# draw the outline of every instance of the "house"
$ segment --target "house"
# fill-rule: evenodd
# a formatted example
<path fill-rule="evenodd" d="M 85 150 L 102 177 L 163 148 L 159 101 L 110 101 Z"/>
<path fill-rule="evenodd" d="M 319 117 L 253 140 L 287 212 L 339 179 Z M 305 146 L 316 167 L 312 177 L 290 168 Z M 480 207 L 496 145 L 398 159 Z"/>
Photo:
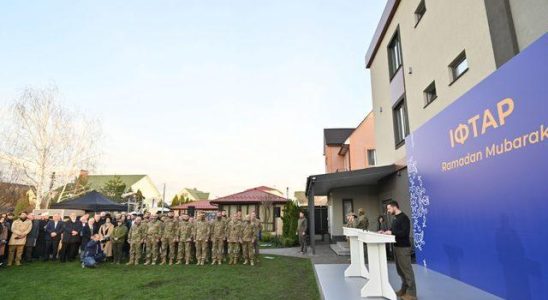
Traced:
<path fill-rule="evenodd" d="M 0 182 L 0 212 L 14 211 L 18 203 L 24 201 L 27 203 L 23 203 L 24 209 L 27 208 L 31 209 L 35 207 L 36 201 L 36 193 L 34 187 L 27 185 L 15 183 Z"/>
<path fill-rule="evenodd" d="M 373 103 L 375 151 L 374 165 L 363 169 L 355 169 L 346 164 L 342 157 L 333 155 L 337 148 L 345 147 L 341 137 L 329 146 L 333 148 L 326 152 L 326 174 L 308 176 L 306 193 L 310 204 L 318 194 L 328 196 L 331 235 L 334 240 L 342 239 L 342 224 L 346 213 L 364 206 L 370 218 L 385 214 L 385 204 L 391 200 L 397 200 L 405 214 L 411 214 L 405 138 L 501 66 L 544 34 L 548 27 L 548 2 L 539 0 L 478 1 L 472 0 L 453 1 L 397 0 L 388 0 L 365 57 L 365 66 L 370 70 Z M 339 169 L 344 171 L 334 174 Z"/>
<path fill-rule="evenodd" d="M 239 211 L 245 216 L 254 211 L 263 224 L 263 231 L 268 232 L 272 232 L 278 234 L 282 234 L 282 222 L 281 217 L 283 213 L 282 208 L 289 200 L 273 193 L 274 188 L 258 187 L 256 188 L 248 189 L 238 193 L 211 200 L 211 204 L 218 205 L 219 210 L 225 210 L 229 217 Z"/>
<path fill-rule="evenodd" d="M 200 201 L 195 201 L 171 207 L 171 208 L 175 213 L 177 215 L 186 214 L 190 214 L 191 216 L 195 216 L 199 213 L 205 213 L 206 215 L 210 215 L 215 214 L 218 210 L 218 206 L 211 204 L 209 200 L 198 200 Z"/>
<path fill-rule="evenodd" d="M 191 201 L 208 200 L 209 198 L 210 193 L 201 191 L 196 188 L 183 188 L 178 194 L 177 192 L 177 196 L 181 198 L 182 197 Z"/>
<path fill-rule="evenodd" d="M 154 183 L 148 175 L 87 175 L 87 183 L 91 189 L 101 190 L 107 182 L 118 176 L 125 185 L 126 187 L 124 193 L 140 191 L 144 198 L 143 201 L 144 208 L 149 211 L 155 212 L 157 208 L 161 207 L 162 196 Z"/>

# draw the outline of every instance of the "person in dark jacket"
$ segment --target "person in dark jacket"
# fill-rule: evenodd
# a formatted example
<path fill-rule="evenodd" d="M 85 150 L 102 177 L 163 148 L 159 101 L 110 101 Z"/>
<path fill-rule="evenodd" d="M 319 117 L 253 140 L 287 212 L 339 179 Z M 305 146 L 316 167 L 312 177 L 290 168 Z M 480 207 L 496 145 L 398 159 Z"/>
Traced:
<path fill-rule="evenodd" d="M 62 235 L 64 231 L 64 227 L 63 223 L 60 219 L 60 214 L 54 214 L 52 220 L 48 221 L 45 227 L 45 241 L 44 260 L 49 260 L 50 258 L 57 261 L 58 256 L 59 244 L 61 240 Z"/>
<path fill-rule="evenodd" d="M 37 218 L 39 223 L 39 230 L 38 237 L 35 249 L 34 250 L 32 256 L 35 259 L 43 259 L 45 255 L 45 238 L 46 236 L 45 227 L 47 224 L 48 220 L 48 216 L 45 212 Z"/>
<path fill-rule="evenodd" d="M 25 262 L 31 262 L 32 260 L 32 252 L 33 252 L 37 242 L 39 233 L 39 226 L 40 220 L 38 220 L 34 214 L 31 213 L 26 217 L 32 222 L 32 226 L 31 230 L 27 236 L 24 253 L 24 258 Z"/>
<path fill-rule="evenodd" d="M 82 228 L 80 222 L 76 218 L 76 214 L 70 214 L 70 219 L 64 222 L 62 243 L 63 243 L 60 256 L 60 261 L 63 262 L 69 261 L 73 261 L 77 254 L 78 246 L 80 242 L 80 232 Z"/>
<path fill-rule="evenodd" d="M 82 268 L 89 267 L 87 268 L 92 268 L 96 267 L 98 263 L 102 262 L 104 260 L 105 256 L 101 248 L 101 243 L 99 234 L 94 234 L 86 245 L 83 255 L 82 262 Z"/>
<path fill-rule="evenodd" d="M 305 217 L 303 212 L 300 212 L 299 215 L 297 230 L 297 234 L 299 238 L 299 242 L 301 247 L 300 249 L 300 253 L 303 254 L 306 252 L 307 248 L 306 237 L 306 233 L 308 229 L 307 219 Z"/>
<path fill-rule="evenodd" d="M 80 219 L 81 223 L 81 228 L 80 235 L 81 241 L 80 248 L 81 252 L 84 252 L 88 242 L 90 241 L 93 234 L 94 220 L 93 218 L 88 221 L 86 217 L 83 217 Z"/>

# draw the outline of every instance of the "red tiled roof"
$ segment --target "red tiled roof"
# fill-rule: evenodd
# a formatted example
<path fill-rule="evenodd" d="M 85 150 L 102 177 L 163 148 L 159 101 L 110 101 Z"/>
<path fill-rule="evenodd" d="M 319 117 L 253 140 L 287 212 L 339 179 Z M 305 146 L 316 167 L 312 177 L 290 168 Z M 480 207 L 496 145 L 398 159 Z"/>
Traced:
<path fill-rule="evenodd" d="M 194 206 L 196 210 L 216 210 L 219 208 L 215 205 L 211 204 L 209 200 L 198 200 L 200 201 L 196 201 L 187 203 L 173 207 L 170 209 L 177 210 L 184 210 L 188 209 L 189 206 Z"/>
<path fill-rule="evenodd" d="M 212 200 L 211 201 L 212 204 L 219 204 L 242 203 L 257 203 L 271 201 L 275 203 L 284 203 L 288 201 L 288 199 L 276 195 L 264 190 L 274 190 L 267 187 L 259 187 L 257 188 L 249 189 L 242 192 L 226 196 Z"/>

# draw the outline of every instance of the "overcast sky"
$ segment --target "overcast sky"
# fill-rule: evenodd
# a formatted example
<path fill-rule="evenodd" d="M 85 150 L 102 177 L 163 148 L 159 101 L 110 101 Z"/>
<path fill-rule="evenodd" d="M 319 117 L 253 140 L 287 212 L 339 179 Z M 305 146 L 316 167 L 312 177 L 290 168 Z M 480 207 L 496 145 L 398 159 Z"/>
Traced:
<path fill-rule="evenodd" d="M 26 86 L 42 87 L 54 83 L 60 90 L 66 105 L 102 120 L 104 134 L 103 151 L 97 174 L 149 174 L 160 190 L 166 182 L 168 201 L 182 187 L 194 187 L 211 192 L 214 198 L 260 185 L 266 185 L 285 191 L 303 190 L 307 175 L 324 173 L 324 158 L 322 154 L 323 127 L 356 127 L 371 109 L 370 79 L 364 64 L 364 57 L 385 4 L 383 0 L 332 0 L 210 1 L 206 0 L 186 1 L 3 1 L 0 15 L 0 105 L 5 106 Z"/>

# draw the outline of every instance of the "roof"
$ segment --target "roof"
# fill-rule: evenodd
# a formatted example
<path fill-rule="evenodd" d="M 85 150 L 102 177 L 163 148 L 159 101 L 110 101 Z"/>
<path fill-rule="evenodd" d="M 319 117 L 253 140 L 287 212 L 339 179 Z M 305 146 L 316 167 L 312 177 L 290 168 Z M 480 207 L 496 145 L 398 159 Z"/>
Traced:
<path fill-rule="evenodd" d="M 324 141 L 325 145 L 343 145 L 346 140 L 352 133 L 354 130 L 354 128 L 327 128 L 325 129 L 324 130 Z"/>
<path fill-rule="evenodd" d="M 294 194 L 296 199 L 299 206 L 303 207 L 308 206 L 308 199 L 304 191 L 296 191 Z M 314 206 L 327 206 L 327 197 L 325 196 L 315 196 L 314 199 Z"/>
<path fill-rule="evenodd" d="M 87 175 L 87 181 L 92 189 L 99 189 L 103 188 L 108 181 L 112 180 L 115 176 L 119 176 L 121 180 L 126 186 L 126 191 L 130 190 L 130 187 L 148 175 Z"/>
<path fill-rule="evenodd" d="M 211 200 L 211 204 L 220 204 L 243 203 L 257 203 L 266 202 L 281 203 L 285 203 L 289 200 L 280 196 L 271 193 L 263 190 L 261 187 L 246 190 L 242 192 Z"/>
<path fill-rule="evenodd" d="M 209 197 L 210 193 L 201 191 L 195 188 L 184 188 L 187 192 L 191 194 L 194 199 L 206 200 L 210 198 Z"/>
<path fill-rule="evenodd" d="M 189 206 L 194 206 L 196 210 L 217 210 L 218 206 L 211 204 L 209 200 L 198 200 L 200 201 L 195 201 L 172 207 L 170 208 L 173 210 L 185 210 L 189 208 Z"/>
<path fill-rule="evenodd" d="M 265 186 L 261 186 L 254 188 L 248 190 L 256 189 L 261 190 L 269 193 L 282 197 L 283 195 L 283 193 L 277 189 Z"/>
<path fill-rule="evenodd" d="M 79 209 L 87 211 L 123 211 L 127 209 L 127 207 L 112 201 L 102 194 L 94 190 L 83 195 L 73 199 L 64 201 L 57 203 L 51 205 L 51 208 L 62 209 Z"/>
<path fill-rule="evenodd" d="M 369 68 L 382 41 L 389 25 L 401 0 L 388 0 L 380 20 L 378 24 L 372 40 L 369 47 L 367 52 L 365 58 L 366 67 Z"/>
<path fill-rule="evenodd" d="M 316 197 L 317 196 L 327 195 L 333 189 L 377 184 L 379 180 L 397 171 L 397 167 L 394 165 L 370 167 L 358 170 L 334 173 L 314 175 L 307 177 L 306 192 L 308 196 L 312 191 Z"/>

